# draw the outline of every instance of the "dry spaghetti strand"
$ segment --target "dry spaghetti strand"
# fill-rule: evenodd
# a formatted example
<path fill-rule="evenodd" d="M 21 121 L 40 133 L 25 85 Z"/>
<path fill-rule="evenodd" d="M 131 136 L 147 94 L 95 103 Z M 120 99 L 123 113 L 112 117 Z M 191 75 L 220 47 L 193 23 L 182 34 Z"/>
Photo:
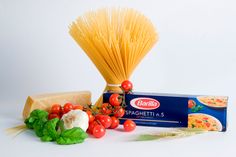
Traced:
<path fill-rule="evenodd" d="M 102 9 L 95 11 L 88 12 L 84 15 L 79 17 L 76 21 L 71 24 L 70 29 L 70 34 L 74 39 L 80 46 L 95 65 L 104 78 L 107 84 L 119 84 L 130 77 L 135 68 L 140 62 L 143 58 L 158 40 L 158 35 L 151 21 L 142 14 L 135 10 L 126 8 L 114 8 L 110 9 Z M 112 88 L 107 86 L 104 90 L 121 90 L 117 87 L 112 87 Z M 96 104 L 98 105 L 102 103 L 102 98 L 100 97 Z"/>
<path fill-rule="evenodd" d="M 26 125 L 18 125 L 18 126 L 10 128 L 9 128 L 5 130 L 8 135 L 13 135 L 13 137 L 15 137 L 21 133 L 27 130 L 27 129 Z"/>

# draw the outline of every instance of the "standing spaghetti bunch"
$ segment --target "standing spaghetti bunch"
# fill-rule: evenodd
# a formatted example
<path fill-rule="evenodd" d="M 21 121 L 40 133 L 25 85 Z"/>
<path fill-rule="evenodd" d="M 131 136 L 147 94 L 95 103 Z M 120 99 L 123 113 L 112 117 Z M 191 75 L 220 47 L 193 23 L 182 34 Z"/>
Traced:
<path fill-rule="evenodd" d="M 129 79 L 136 66 L 139 64 L 142 59 L 148 52 L 158 40 L 158 36 L 154 27 L 150 20 L 148 19 L 142 14 L 132 9 L 120 8 L 114 8 L 112 9 L 103 9 L 86 13 L 84 16 L 80 16 L 70 27 L 70 34 L 85 52 L 95 65 L 102 75 L 107 83 L 105 90 L 118 91 L 120 90 L 119 86 L 122 81 Z M 102 98 L 100 97 L 96 104 L 98 105 L 101 104 Z"/>

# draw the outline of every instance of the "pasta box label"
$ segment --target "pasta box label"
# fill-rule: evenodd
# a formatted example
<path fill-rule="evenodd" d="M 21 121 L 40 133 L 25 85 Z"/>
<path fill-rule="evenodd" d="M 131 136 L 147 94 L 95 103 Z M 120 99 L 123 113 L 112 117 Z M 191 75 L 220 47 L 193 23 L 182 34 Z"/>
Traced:
<path fill-rule="evenodd" d="M 147 93 L 143 93 L 135 92 L 131 94 L 125 94 L 125 104 L 126 102 L 125 114 L 120 120 L 121 124 L 127 119 L 131 119 L 138 125 L 144 126 L 165 127 L 180 127 L 199 128 L 211 131 L 226 131 L 226 127 L 227 105 L 228 97 L 218 96 L 195 96 L 187 95 L 167 94 Z M 112 93 L 106 92 L 103 96 L 103 102 L 109 102 L 109 98 Z"/>
<path fill-rule="evenodd" d="M 148 126 L 172 127 L 187 127 L 188 123 L 188 98 L 181 97 L 161 96 L 156 95 L 152 94 L 138 93 L 134 93 L 130 94 L 126 94 L 125 97 L 125 101 L 127 106 L 125 109 L 125 115 L 119 120 L 122 124 L 126 119 L 130 119 L 134 120 L 137 125 Z M 103 101 L 105 102 L 109 102 L 109 98 L 111 94 L 112 93 L 104 93 L 103 97 Z"/>

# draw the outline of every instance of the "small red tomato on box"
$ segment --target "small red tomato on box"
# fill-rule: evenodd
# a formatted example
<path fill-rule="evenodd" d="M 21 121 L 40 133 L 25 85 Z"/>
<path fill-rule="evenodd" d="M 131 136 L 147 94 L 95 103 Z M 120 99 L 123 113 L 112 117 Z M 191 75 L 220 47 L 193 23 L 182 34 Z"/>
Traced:
<path fill-rule="evenodd" d="M 188 100 L 188 108 L 190 108 L 190 109 L 196 106 L 196 102 L 193 100 Z"/>
<path fill-rule="evenodd" d="M 126 80 L 122 82 L 121 87 L 127 94 L 129 92 L 132 91 L 133 87 L 133 84 L 128 80 Z"/>
<path fill-rule="evenodd" d="M 103 103 L 101 108 L 101 112 L 106 115 L 108 115 L 112 113 L 112 106 L 108 103 Z"/>
<path fill-rule="evenodd" d="M 125 109 L 124 109 L 120 106 L 116 106 L 114 110 L 114 116 L 118 118 L 119 118 L 123 117 L 125 113 Z"/>
<path fill-rule="evenodd" d="M 113 106 L 119 106 L 122 102 L 122 96 L 116 93 L 115 93 L 111 95 L 109 99 L 109 103 Z"/>

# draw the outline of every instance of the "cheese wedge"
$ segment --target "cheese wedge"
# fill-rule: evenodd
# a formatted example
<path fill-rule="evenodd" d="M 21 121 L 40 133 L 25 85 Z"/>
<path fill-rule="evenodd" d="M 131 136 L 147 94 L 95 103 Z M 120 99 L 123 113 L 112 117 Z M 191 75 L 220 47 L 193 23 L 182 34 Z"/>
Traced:
<path fill-rule="evenodd" d="M 23 118 L 25 119 L 29 116 L 32 111 L 36 109 L 40 109 L 44 110 L 49 111 L 52 105 L 54 104 L 58 104 L 63 105 L 68 102 L 75 104 L 86 105 L 91 104 L 91 92 L 87 91 L 81 91 L 79 92 L 73 92 L 57 93 L 45 94 L 32 96 L 28 96 L 28 97 L 25 104 L 23 112 Z"/>

